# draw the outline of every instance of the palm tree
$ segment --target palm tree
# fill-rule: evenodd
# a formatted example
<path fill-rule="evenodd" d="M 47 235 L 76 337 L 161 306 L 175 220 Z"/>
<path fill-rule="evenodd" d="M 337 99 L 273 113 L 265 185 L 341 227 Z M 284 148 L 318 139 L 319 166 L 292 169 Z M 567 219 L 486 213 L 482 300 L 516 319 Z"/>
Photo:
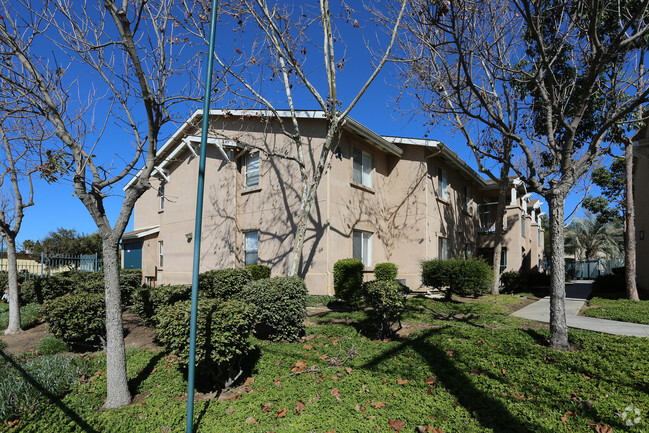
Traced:
<path fill-rule="evenodd" d="M 619 222 L 613 222 L 603 223 L 596 218 L 593 214 L 589 213 L 585 217 L 576 219 L 567 227 L 566 238 L 566 252 L 574 254 L 575 258 L 594 259 L 601 253 L 610 258 L 622 256 L 623 248 L 623 229 Z"/>

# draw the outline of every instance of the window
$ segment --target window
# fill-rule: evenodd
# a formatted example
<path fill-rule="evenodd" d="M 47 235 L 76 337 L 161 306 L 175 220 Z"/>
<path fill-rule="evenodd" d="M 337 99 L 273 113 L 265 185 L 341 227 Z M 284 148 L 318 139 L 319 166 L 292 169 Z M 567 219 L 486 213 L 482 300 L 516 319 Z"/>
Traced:
<path fill-rule="evenodd" d="M 469 259 L 469 258 L 473 257 L 473 249 L 472 244 L 468 243 L 466 243 L 465 246 L 465 259 Z"/>
<path fill-rule="evenodd" d="M 541 246 L 541 230 L 539 227 L 539 230 L 537 232 L 537 245 L 540 246 Z"/>
<path fill-rule="evenodd" d="M 463 186 L 463 206 L 464 210 L 468 213 L 472 213 L 472 198 L 471 191 L 467 186 Z"/>
<path fill-rule="evenodd" d="M 159 249 L 159 268 L 162 268 L 163 266 L 164 248 L 163 241 L 159 241 L 158 243 Z"/>
<path fill-rule="evenodd" d="M 525 226 L 526 220 L 525 215 L 521 215 L 521 236 L 524 237 L 526 236 Z"/>
<path fill-rule="evenodd" d="M 248 154 L 245 159 L 245 173 L 244 188 L 246 189 L 255 188 L 259 186 L 259 154 L 257 153 L 255 154 Z"/>
<path fill-rule="evenodd" d="M 441 259 L 445 260 L 449 258 L 448 242 L 448 238 L 439 237 L 438 240 L 438 258 Z"/>
<path fill-rule="evenodd" d="M 507 265 L 507 249 L 506 247 L 502 247 L 501 252 L 501 256 L 500 271 L 502 272 L 506 269 Z"/>
<path fill-rule="evenodd" d="M 368 267 L 372 265 L 372 233 L 368 232 L 360 231 L 353 231 L 353 258 L 363 261 L 364 266 Z"/>
<path fill-rule="evenodd" d="M 449 200 L 449 187 L 447 174 L 442 168 L 438 168 L 438 197 L 444 200 Z"/>
<path fill-rule="evenodd" d="M 159 187 L 158 191 L 159 201 L 159 210 L 164 210 L 165 200 L 165 189 L 166 181 L 162 180 Z"/>
<path fill-rule="evenodd" d="M 244 266 L 258 263 L 258 232 L 256 231 L 244 232 Z"/>
<path fill-rule="evenodd" d="M 354 147 L 353 150 L 353 181 L 364 186 L 371 188 L 372 184 L 373 156 L 370 154 Z"/>

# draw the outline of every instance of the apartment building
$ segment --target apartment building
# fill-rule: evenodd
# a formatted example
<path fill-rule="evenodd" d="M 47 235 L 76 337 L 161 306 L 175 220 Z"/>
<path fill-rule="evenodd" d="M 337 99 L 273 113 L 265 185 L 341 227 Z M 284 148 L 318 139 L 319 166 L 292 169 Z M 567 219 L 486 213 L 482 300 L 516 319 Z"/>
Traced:
<path fill-rule="evenodd" d="M 634 166 L 633 171 L 635 218 L 636 250 L 636 268 L 637 284 L 639 288 L 649 290 L 649 239 L 646 238 L 649 236 L 649 195 L 644 189 L 644 185 L 649 185 L 649 128 L 645 126 L 635 137 L 634 148 Z"/>
<path fill-rule="evenodd" d="M 354 257 L 364 261 L 369 278 L 375 264 L 388 261 L 398 265 L 400 278 L 413 290 L 421 286 L 419 262 L 424 259 L 487 254 L 493 246 L 493 229 L 498 186 L 484 179 L 443 143 L 433 140 L 381 136 L 349 117 L 322 178 L 311 212 L 299 271 L 312 294 L 333 294 L 333 264 L 340 259 Z M 294 154 L 293 143 L 282 131 L 278 121 L 263 111 L 241 110 L 211 110 L 208 140 L 201 256 L 201 271 L 258 263 L 270 266 L 274 275 L 286 275 L 297 222 L 301 185 L 296 162 L 280 156 Z M 153 187 L 140 198 L 134 209 L 134 230 L 123 235 L 124 267 L 141 267 L 148 282 L 154 284 L 190 283 L 191 278 L 200 127 L 203 112 L 199 110 L 193 114 L 159 150 L 159 161 L 151 182 Z M 530 196 L 521 182 L 513 179 L 504 222 L 506 227 L 504 269 L 537 269 L 542 261 L 543 237 L 539 222 L 541 203 Z M 315 166 L 325 139 L 327 121 L 322 111 L 303 111 L 299 113 L 300 131 L 307 144 L 305 151 L 311 169 Z"/>

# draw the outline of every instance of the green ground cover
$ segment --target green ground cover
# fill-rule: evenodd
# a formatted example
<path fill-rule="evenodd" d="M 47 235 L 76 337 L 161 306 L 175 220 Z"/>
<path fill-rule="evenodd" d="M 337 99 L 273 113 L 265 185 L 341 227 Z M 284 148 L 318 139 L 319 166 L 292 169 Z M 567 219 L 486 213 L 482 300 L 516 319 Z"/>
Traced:
<path fill-rule="evenodd" d="M 31 328 L 39 323 L 40 313 L 40 305 L 36 303 L 32 303 L 20 307 L 21 317 L 21 326 L 23 330 Z M 4 331 L 7 327 L 9 322 L 9 304 L 2 302 L 0 305 L 0 331 Z"/>
<path fill-rule="evenodd" d="M 585 316 L 628 322 L 643 324 L 649 324 L 649 300 L 641 301 L 632 301 L 625 299 L 610 299 L 598 297 L 594 297 L 588 301 L 589 308 L 582 310 Z"/>
<path fill-rule="evenodd" d="M 195 403 L 195 421 L 198 432 L 332 432 L 417 431 L 417 426 L 436 428 L 443 432 L 591 432 L 608 425 L 615 431 L 649 431 L 649 339 L 611 336 L 583 331 L 570 331 L 570 338 L 578 350 L 560 353 L 547 347 L 548 331 L 520 327 L 525 323 L 507 316 L 505 305 L 517 299 L 498 296 L 467 303 L 422 299 L 410 300 L 408 314 L 430 325 L 398 341 L 376 341 L 364 335 L 363 312 L 346 313 L 347 324 L 328 323 L 339 316 L 317 317 L 323 324 L 309 326 L 304 340 L 296 343 L 256 341 L 242 394 L 228 401 L 208 400 Z M 128 351 L 129 383 L 137 403 L 118 410 L 100 411 L 106 391 L 104 355 L 89 358 L 93 373 L 74 388 L 73 392 L 33 411 L 11 426 L 0 427 L 0 431 L 47 432 L 184 432 L 186 382 L 174 358 L 149 350 Z M 630 427 L 625 423 L 631 419 L 640 421 Z M 634 416 L 621 418 L 625 411 Z"/>

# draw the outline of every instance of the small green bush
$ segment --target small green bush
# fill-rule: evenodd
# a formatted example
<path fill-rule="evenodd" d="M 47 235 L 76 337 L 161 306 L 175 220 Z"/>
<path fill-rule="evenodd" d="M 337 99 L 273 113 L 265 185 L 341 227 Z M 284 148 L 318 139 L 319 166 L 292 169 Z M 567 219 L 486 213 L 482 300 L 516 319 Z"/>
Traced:
<path fill-rule="evenodd" d="M 47 336 L 40 341 L 37 346 L 37 351 L 39 355 L 54 355 L 68 350 L 66 343 L 62 340 L 52 336 Z"/>
<path fill-rule="evenodd" d="M 125 304 L 130 304 L 132 301 L 132 295 L 138 288 L 142 286 L 142 269 L 120 269 L 120 285 L 122 296 L 122 302 Z M 102 288 L 102 294 L 103 292 L 103 286 Z M 103 284 L 103 277 L 102 282 Z"/>
<path fill-rule="evenodd" d="M 368 313 L 371 321 L 377 325 L 380 338 L 392 335 L 392 325 L 397 322 L 400 322 L 400 317 L 406 302 L 406 296 L 409 290 L 405 285 L 393 280 L 377 280 L 368 282 L 363 285 L 363 295 L 367 304 L 372 308 Z"/>
<path fill-rule="evenodd" d="M 56 337 L 70 343 L 95 343 L 106 334 L 105 323 L 105 304 L 103 295 L 91 293 L 81 293 L 64 295 L 52 300 L 46 301 L 41 310 L 48 324 L 49 331 Z"/>
<path fill-rule="evenodd" d="M 271 274 L 271 269 L 269 266 L 257 264 L 253 264 L 245 267 L 249 272 L 253 280 L 258 280 L 266 278 L 270 278 Z"/>
<path fill-rule="evenodd" d="M 524 279 L 520 272 L 516 271 L 507 271 L 500 274 L 501 292 L 504 293 L 518 293 L 522 291 L 524 287 Z"/>
<path fill-rule="evenodd" d="M 200 370 L 207 370 L 214 368 L 221 369 L 248 353 L 251 347 L 249 338 L 253 328 L 255 307 L 247 303 L 236 300 L 226 301 L 215 299 L 199 299 L 197 313 L 196 356 L 196 363 Z M 158 339 L 163 347 L 169 352 L 174 354 L 179 358 L 182 365 L 187 366 L 189 358 L 189 344 L 191 305 L 191 301 L 181 301 L 165 307 L 156 315 L 156 331 Z"/>
<path fill-rule="evenodd" d="M 334 289 L 336 297 L 347 303 L 350 308 L 357 309 L 362 305 L 362 296 L 363 274 L 364 265 L 359 259 L 343 259 L 336 262 L 333 269 Z"/>
<path fill-rule="evenodd" d="M 7 345 L 6 342 L 5 342 L 2 340 L 0 340 L 0 349 L 4 349 Z"/>
<path fill-rule="evenodd" d="M 189 300 L 191 297 L 191 285 L 164 285 L 150 288 L 146 287 L 137 289 L 132 296 L 132 303 L 136 313 L 147 326 L 155 326 L 155 315 L 163 308 L 167 306 L 172 305 L 179 301 Z"/>
<path fill-rule="evenodd" d="M 201 296 L 209 298 L 232 299 L 237 299 L 240 295 L 244 286 L 253 279 L 249 269 L 233 268 L 213 270 L 199 274 L 199 289 Z"/>
<path fill-rule="evenodd" d="M 61 397 L 72 389 L 82 375 L 91 373 L 89 363 L 81 358 L 59 354 L 57 355 L 36 357 L 20 364 L 16 362 L 5 359 L 0 360 L 0 369 L 3 373 L 0 377 L 0 422 L 8 421 L 21 417 L 26 413 Z"/>
<path fill-rule="evenodd" d="M 422 283 L 441 291 L 445 292 L 447 299 L 450 299 L 452 295 L 465 296 L 477 296 L 488 292 L 493 281 L 493 274 L 489 265 L 480 259 L 474 258 L 467 259 L 452 259 L 446 260 L 436 259 L 422 262 Z"/>
<path fill-rule="evenodd" d="M 392 263 L 387 262 L 385 263 L 380 263 L 375 265 L 374 271 L 374 275 L 376 280 L 383 281 L 393 281 L 396 279 L 398 272 L 398 266 Z"/>
<path fill-rule="evenodd" d="M 257 307 L 257 324 L 258 334 L 271 339 L 293 341 L 299 338 L 304 333 L 304 322 L 306 318 L 307 290 L 305 283 L 301 278 L 295 276 L 291 277 L 278 277 L 250 282 L 244 289 L 243 300 Z"/>

